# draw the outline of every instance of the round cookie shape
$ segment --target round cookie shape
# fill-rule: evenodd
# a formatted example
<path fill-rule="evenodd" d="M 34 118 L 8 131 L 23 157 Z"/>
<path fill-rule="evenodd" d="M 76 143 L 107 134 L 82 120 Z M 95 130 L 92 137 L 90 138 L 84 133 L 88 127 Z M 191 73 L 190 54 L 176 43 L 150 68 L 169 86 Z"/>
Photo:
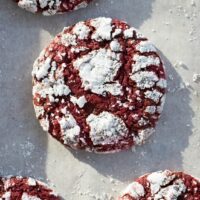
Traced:
<path fill-rule="evenodd" d="M 24 9 L 33 13 L 42 13 L 42 14 L 47 16 L 57 14 L 59 14 L 70 11 L 77 10 L 77 9 L 86 7 L 92 0 L 13 0 L 17 2 L 18 6 Z"/>
<path fill-rule="evenodd" d="M 172 200 L 196 200 L 200 199 L 200 180 L 193 177 L 182 172 L 174 172 L 167 170 L 164 171 L 160 171 L 149 174 L 147 174 L 137 179 L 126 188 L 119 199 L 117 200 Z"/>
<path fill-rule="evenodd" d="M 60 200 L 60 198 L 49 188 L 43 183 L 32 178 L 14 177 L 8 177 L 4 178 L 0 177 L 0 199 L 5 200 Z"/>
<path fill-rule="evenodd" d="M 63 144 L 75 149 L 82 149 L 102 153 L 116 152 L 124 149 L 128 149 L 133 146 L 143 144 L 148 137 L 154 132 L 155 125 L 159 118 L 164 104 L 166 88 L 166 78 L 163 64 L 153 44 L 150 42 L 135 29 L 131 27 L 126 23 L 119 20 L 101 17 L 101 18 L 92 19 L 67 27 L 59 34 L 54 39 L 41 53 L 38 59 L 35 61 L 32 74 L 33 78 L 33 101 L 36 115 L 45 131 L 46 131 Z"/>

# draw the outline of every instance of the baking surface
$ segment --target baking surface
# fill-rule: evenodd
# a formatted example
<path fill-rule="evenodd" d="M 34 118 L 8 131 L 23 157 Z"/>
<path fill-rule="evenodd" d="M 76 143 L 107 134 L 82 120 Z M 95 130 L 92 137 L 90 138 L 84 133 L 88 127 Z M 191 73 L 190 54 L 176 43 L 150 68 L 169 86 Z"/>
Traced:
<path fill-rule="evenodd" d="M 0 176 L 15 175 L 31 176 L 49 183 L 64 199 L 75 200 L 91 200 L 95 199 L 104 200 L 114 197 L 129 183 L 135 178 L 148 172 L 166 169 L 177 170 L 182 170 L 200 178 L 200 87 L 200 82 L 193 82 L 193 75 L 200 72 L 200 28 L 200 2 L 196 0 L 170 0 L 166 1 L 160 0 L 96 0 L 85 9 L 71 13 L 49 17 L 44 17 L 40 15 L 34 15 L 20 9 L 10 0 L 1 0 L 0 11 L 0 117 Z M 57 33 L 61 31 L 64 27 L 85 19 L 99 16 L 107 16 L 121 19 L 136 27 L 156 45 L 164 59 L 168 76 L 168 85 L 169 91 L 162 116 L 157 127 L 156 132 L 144 146 L 132 150 L 110 155 L 98 155 L 84 152 L 68 150 L 41 130 L 39 123 L 36 119 L 32 104 L 31 85 L 31 76 L 32 64 L 41 51 Z"/>

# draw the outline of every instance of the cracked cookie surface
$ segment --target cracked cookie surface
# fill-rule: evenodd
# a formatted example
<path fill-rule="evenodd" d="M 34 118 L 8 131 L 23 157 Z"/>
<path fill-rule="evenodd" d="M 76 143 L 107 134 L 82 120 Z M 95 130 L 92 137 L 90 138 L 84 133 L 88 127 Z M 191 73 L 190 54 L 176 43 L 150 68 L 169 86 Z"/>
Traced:
<path fill-rule="evenodd" d="M 42 14 L 47 16 L 50 15 L 59 14 L 70 11 L 76 10 L 87 6 L 89 2 L 93 1 L 91 0 L 13 0 L 17 2 L 18 6 L 24 9 L 33 13 L 42 13 Z"/>
<path fill-rule="evenodd" d="M 44 49 L 34 64 L 32 75 L 33 75 L 33 99 L 36 115 L 45 131 L 46 131 L 63 144 L 72 148 L 104 153 L 121 151 L 123 149 L 128 149 L 133 146 L 143 144 L 148 137 L 154 132 L 155 125 L 159 118 L 164 104 L 166 87 L 166 78 L 163 64 L 154 45 L 150 42 L 135 29 L 131 27 L 126 23 L 121 21 L 102 17 L 81 22 L 69 27 L 64 28 L 63 32 L 57 35 L 47 48 Z"/>
<path fill-rule="evenodd" d="M 0 177 L 0 199 L 5 200 L 60 200 L 60 198 L 49 188 L 43 183 L 32 178 L 14 177 L 6 177 L 4 178 Z"/>
<path fill-rule="evenodd" d="M 119 199 L 120 200 L 196 200 L 200 199 L 200 184 L 199 180 L 193 177 L 182 172 L 174 172 L 167 170 L 163 171 L 160 171 L 145 175 L 139 178 L 127 187 Z"/>

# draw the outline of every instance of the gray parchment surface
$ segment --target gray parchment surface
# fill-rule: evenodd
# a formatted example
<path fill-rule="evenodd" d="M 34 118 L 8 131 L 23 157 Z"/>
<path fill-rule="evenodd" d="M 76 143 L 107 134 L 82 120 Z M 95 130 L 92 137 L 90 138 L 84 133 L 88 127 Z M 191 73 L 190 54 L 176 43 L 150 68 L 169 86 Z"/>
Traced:
<path fill-rule="evenodd" d="M 40 15 L 34 15 L 20 9 L 10 0 L 0 0 L 0 176 L 11 175 L 31 176 L 49 183 L 64 199 L 73 200 L 112 199 L 111 196 L 115 196 L 133 179 L 147 172 L 163 169 L 183 170 L 200 178 L 200 83 L 193 82 L 193 75 L 200 72 L 200 0 L 94 0 L 87 8 L 71 13 L 49 17 L 44 17 Z M 135 151 L 127 151 L 112 155 L 98 155 L 82 152 L 69 151 L 45 133 L 42 130 L 36 119 L 32 104 L 31 85 L 31 76 L 32 64 L 39 53 L 64 26 L 68 26 L 78 21 L 98 16 L 107 16 L 121 19 L 126 21 L 137 28 L 157 46 L 165 62 L 168 78 L 169 90 L 164 110 L 160 121 L 157 127 L 156 132 L 144 146 L 136 148 Z"/>

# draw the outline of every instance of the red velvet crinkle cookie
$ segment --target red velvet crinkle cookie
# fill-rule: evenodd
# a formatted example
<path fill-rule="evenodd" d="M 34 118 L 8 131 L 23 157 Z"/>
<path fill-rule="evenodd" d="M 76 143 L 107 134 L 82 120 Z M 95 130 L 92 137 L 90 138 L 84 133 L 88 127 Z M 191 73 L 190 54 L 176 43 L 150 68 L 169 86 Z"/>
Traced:
<path fill-rule="evenodd" d="M 63 32 L 57 35 L 47 48 L 43 50 L 39 57 L 34 64 L 33 74 L 33 98 L 36 114 L 44 130 L 48 132 L 63 144 L 72 148 L 98 152 L 114 152 L 129 148 L 135 145 L 140 145 L 154 132 L 154 128 L 163 108 L 166 88 L 166 79 L 163 64 L 153 44 L 126 23 L 118 20 L 113 20 L 109 18 L 97 18 L 81 22 L 69 27 L 64 28 Z"/>
<path fill-rule="evenodd" d="M 199 179 L 197 179 L 189 175 L 185 174 L 182 172 L 172 172 L 168 170 L 164 170 L 166 171 L 160 171 L 145 175 L 139 178 L 134 182 L 128 186 L 122 194 L 122 196 L 118 199 L 121 200 L 199 200 L 200 198 L 200 183 Z"/>
<path fill-rule="evenodd" d="M 14 177 L 5 178 L 0 178 L 0 199 L 5 200 L 60 200 L 60 198 L 50 189 L 43 183 L 32 178 Z"/>
<path fill-rule="evenodd" d="M 79 9 L 80 8 L 86 7 L 88 3 L 92 1 L 93 0 L 13 0 L 17 2 L 18 6 L 24 9 L 33 13 L 37 13 L 39 12 L 43 14 L 44 15 L 53 15 L 57 13 L 62 13 L 70 11 Z"/>

